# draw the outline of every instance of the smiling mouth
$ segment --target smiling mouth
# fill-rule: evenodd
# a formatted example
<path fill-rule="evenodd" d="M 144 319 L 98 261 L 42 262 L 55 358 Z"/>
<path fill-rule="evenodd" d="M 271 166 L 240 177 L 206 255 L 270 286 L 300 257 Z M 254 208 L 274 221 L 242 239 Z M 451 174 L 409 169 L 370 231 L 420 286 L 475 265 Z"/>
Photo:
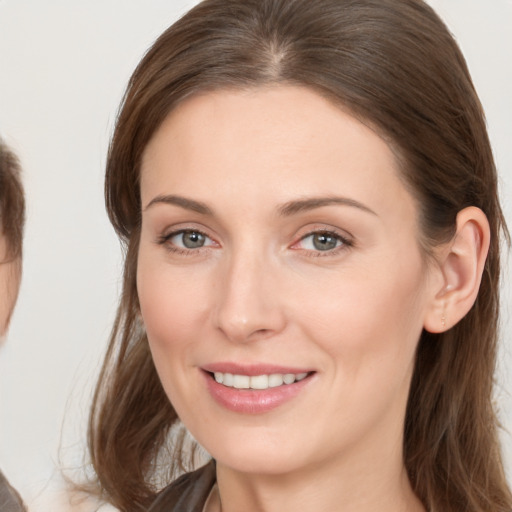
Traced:
<path fill-rule="evenodd" d="M 296 382 L 300 382 L 314 372 L 292 373 L 280 373 L 266 374 L 251 376 L 239 374 L 216 372 L 208 372 L 216 382 L 228 388 L 232 388 L 240 390 L 264 390 L 277 387 L 290 385 Z"/>
<path fill-rule="evenodd" d="M 303 394 L 315 379 L 316 371 L 296 368 L 294 369 L 281 366 L 260 364 L 244 365 L 229 363 L 216 363 L 201 369 L 206 380 L 207 388 L 214 400 L 224 408 L 236 413 L 247 414 L 261 414 L 269 412 L 292 400 L 297 396 Z"/>

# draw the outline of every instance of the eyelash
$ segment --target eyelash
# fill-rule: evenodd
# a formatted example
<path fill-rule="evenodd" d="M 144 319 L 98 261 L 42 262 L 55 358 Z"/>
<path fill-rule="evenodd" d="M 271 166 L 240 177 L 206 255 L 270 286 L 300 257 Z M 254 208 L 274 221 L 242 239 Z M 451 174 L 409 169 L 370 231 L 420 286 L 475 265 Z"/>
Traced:
<path fill-rule="evenodd" d="M 346 237 L 333 230 L 319 229 L 307 233 L 290 247 L 295 250 L 302 250 L 309 257 L 324 257 L 333 256 L 354 246 L 354 242 Z M 159 236 L 157 240 L 157 244 L 166 246 L 167 250 L 175 254 L 188 256 L 201 254 L 203 250 L 208 249 L 211 245 L 202 246 L 195 249 L 179 247 L 168 242 L 173 238 L 179 235 L 187 233 L 196 233 L 203 236 L 208 239 L 213 240 L 205 233 L 198 229 L 181 229 L 164 235 Z M 303 249 L 294 247 L 306 239 L 317 235 L 324 235 L 335 239 L 340 242 L 340 245 L 332 249 L 323 251 L 319 250 Z"/>
<path fill-rule="evenodd" d="M 173 244 L 169 243 L 171 239 L 181 234 L 190 233 L 196 233 L 203 236 L 208 239 L 213 240 L 207 234 L 202 231 L 198 229 L 184 229 L 180 229 L 164 235 L 158 236 L 157 243 L 166 247 L 166 249 L 170 252 L 180 255 L 190 256 L 195 255 L 202 253 L 204 249 L 208 249 L 210 245 L 199 247 L 195 249 L 179 247 Z"/>
<path fill-rule="evenodd" d="M 340 245 L 332 249 L 323 251 L 319 250 L 302 249 L 298 248 L 294 250 L 303 250 L 308 257 L 326 257 L 335 256 L 342 252 L 346 251 L 354 246 L 354 242 L 348 238 L 335 231 L 326 229 L 317 229 L 309 232 L 305 235 L 301 237 L 299 241 L 293 244 L 292 248 L 310 237 L 317 235 L 323 235 L 334 238 Z"/>

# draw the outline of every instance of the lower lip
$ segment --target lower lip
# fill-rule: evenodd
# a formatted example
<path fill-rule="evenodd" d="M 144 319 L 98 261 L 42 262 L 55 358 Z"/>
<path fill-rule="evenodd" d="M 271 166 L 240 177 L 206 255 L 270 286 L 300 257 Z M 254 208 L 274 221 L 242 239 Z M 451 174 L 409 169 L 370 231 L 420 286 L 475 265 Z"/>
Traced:
<path fill-rule="evenodd" d="M 292 399 L 300 393 L 311 381 L 312 375 L 309 375 L 302 380 L 291 384 L 284 384 L 280 386 L 263 390 L 239 389 L 228 387 L 216 382 L 210 373 L 202 371 L 205 377 L 208 390 L 217 403 L 229 410 L 240 413 L 251 414 L 261 414 L 272 410 L 284 404 Z"/>

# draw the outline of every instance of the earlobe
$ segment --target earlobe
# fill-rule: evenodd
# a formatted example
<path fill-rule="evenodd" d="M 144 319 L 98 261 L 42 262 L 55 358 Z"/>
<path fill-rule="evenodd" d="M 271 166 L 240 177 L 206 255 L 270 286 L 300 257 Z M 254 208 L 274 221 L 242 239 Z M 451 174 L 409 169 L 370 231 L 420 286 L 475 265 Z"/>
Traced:
<path fill-rule="evenodd" d="M 490 230 L 487 218 L 480 208 L 469 207 L 460 211 L 457 216 L 455 235 L 440 252 L 438 261 L 441 278 L 437 283 L 442 282 L 441 286 L 437 285 L 437 289 L 433 290 L 431 302 L 425 318 L 424 327 L 427 331 L 434 333 L 444 332 L 452 327 L 462 319 L 469 311 L 476 300 L 489 247 L 490 239 Z"/>

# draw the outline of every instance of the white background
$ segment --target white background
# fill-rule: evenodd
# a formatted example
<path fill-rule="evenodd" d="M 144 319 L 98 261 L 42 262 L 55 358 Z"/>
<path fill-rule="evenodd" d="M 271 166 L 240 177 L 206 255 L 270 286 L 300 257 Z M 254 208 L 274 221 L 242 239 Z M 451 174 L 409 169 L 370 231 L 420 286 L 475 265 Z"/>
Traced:
<path fill-rule="evenodd" d="M 176 0 L 0 0 L 0 133 L 22 158 L 28 207 L 23 282 L 8 341 L 0 356 L 0 466 L 34 509 L 57 511 L 61 507 L 51 502 L 61 463 L 74 468 L 82 463 L 84 431 L 91 391 L 108 337 L 120 288 L 121 258 L 119 246 L 105 214 L 103 203 L 103 173 L 106 150 L 118 105 L 131 71 L 153 40 L 196 1 Z M 443 17 L 463 48 L 487 115 L 491 138 L 501 176 L 501 193 L 508 221 L 512 226 L 512 0 L 434 0 L 430 2 Z M 511 284 L 505 284 L 504 294 L 501 369 L 497 397 L 505 427 L 512 430 L 512 378 L 506 379 L 507 368 L 512 368 Z M 512 476 L 512 440 L 508 434 L 503 437 L 508 471 Z"/>

